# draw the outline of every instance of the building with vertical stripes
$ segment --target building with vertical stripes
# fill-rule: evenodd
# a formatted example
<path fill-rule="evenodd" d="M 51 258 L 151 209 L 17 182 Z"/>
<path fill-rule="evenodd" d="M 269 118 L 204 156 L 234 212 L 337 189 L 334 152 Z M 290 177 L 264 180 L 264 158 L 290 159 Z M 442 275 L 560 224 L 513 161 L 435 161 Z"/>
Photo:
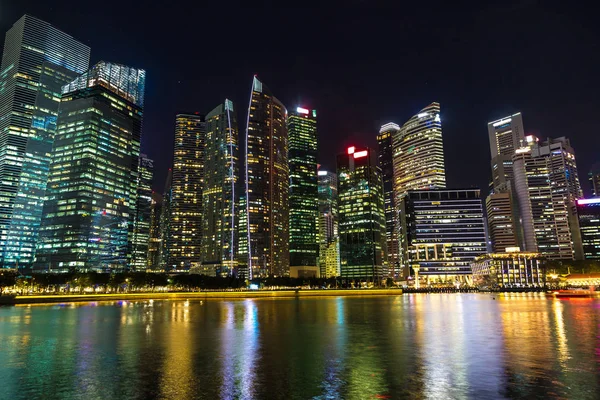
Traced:
<path fill-rule="evenodd" d="M 340 276 L 340 253 L 338 223 L 338 187 L 337 174 L 319 168 L 318 175 L 318 190 L 319 206 L 317 222 L 318 230 L 319 256 L 319 262 L 320 276 L 323 278 L 328 278 Z"/>
<path fill-rule="evenodd" d="M 140 154 L 139 161 L 138 174 L 137 201 L 133 229 L 133 235 L 131 241 L 131 256 L 130 267 L 135 270 L 146 270 L 148 267 L 150 236 L 152 215 L 153 199 L 153 192 L 152 188 L 154 173 L 154 162 L 145 154 Z"/>
<path fill-rule="evenodd" d="M 206 136 L 204 154 L 204 184 L 202 197 L 203 201 L 202 207 L 203 213 L 202 222 L 203 226 L 202 235 L 202 263 L 203 269 L 208 269 L 218 276 L 229 276 L 236 273 L 238 258 L 237 252 L 238 210 L 238 128 L 233 102 L 226 98 L 223 103 L 214 108 L 206 117 Z"/>
<path fill-rule="evenodd" d="M 6 34 L 0 73 L 0 267 L 13 268 L 30 268 L 33 264 L 45 196 L 54 137 L 57 127 L 57 122 L 62 86 L 72 81 L 89 68 L 90 48 L 52 25 L 29 15 L 23 15 Z"/>

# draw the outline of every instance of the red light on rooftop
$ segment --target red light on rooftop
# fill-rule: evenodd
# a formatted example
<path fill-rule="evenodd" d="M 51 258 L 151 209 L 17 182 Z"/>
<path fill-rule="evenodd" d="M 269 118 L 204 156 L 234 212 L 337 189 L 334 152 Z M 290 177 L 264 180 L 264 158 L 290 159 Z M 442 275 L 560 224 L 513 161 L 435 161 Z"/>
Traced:
<path fill-rule="evenodd" d="M 347 153 L 348 154 L 354 154 L 355 150 L 355 147 L 353 146 L 349 147 L 348 146 Z"/>

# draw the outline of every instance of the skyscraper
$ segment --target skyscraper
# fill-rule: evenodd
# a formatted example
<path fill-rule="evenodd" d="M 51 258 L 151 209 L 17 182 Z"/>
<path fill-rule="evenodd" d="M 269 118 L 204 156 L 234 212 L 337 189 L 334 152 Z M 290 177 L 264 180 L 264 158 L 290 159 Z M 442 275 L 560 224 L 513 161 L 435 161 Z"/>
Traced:
<path fill-rule="evenodd" d="M 317 222 L 318 228 L 319 258 L 320 277 L 327 278 L 340 276 L 340 253 L 338 223 L 338 209 L 337 205 L 338 199 L 338 184 L 337 175 L 331 172 L 319 169 L 318 174 L 318 187 L 319 209 Z"/>
<path fill-rule="evenodd" d="M 516 150 L 513 159 L 515 190 L 523 232 L 523 247 L 530 252 L 538 252 L 551 259 L 570 259 L 583 257 L 575 204 L 576 199 L 582 197 L 577 171 L 574 152 L 567 138 L 549 139 L 541 145 L 536 137 L 527 136 L 523 142 L 527 145 Z"/>
<path fill-rule="evenodd" d="M 339 222 L 341 273 L 342 278 L 379 283 L 387 277 L 386 230 L 384 204 L 383 181 L 375 152 L 368 148 L 361 149 L 354 147 L 348 147 L 347 152 L 337 156 Z"/>
<path fill-rule="evenodd" d="M 167 269 L 188 270 L 193 267 L 199 267 L 201 262 L 202 231 L 203 227 L 202 220 L 202 199 L 204 164 L 204 151 L 206 131 L 205 116 L 197 113 L 189 113 L 176 115 L 175 128 L 174 155 L 170 196 L 169 233 L 167 244 L 168 250 Z"/>
<path fill-rule="evenodd" d="M 521 113 L 514 114 L 488 123 L 488 131 L 491 155 L 492 175 L 492 183 L 494 188 L 511 181 L 513 176 L 512 159 L 516 149 L 520 148 L 524 137 L 524 131 L 522 117 Z"/>
<path fill-rule="evenodd" d="M 0 69 L 0 267 L 31 267 L 34 259 L 48 176 L 51 154 L 56 127 L 62 86 L 70 82 L 89 68 L 90 48 L 46 22 L 25 14 L 12 27 L 6 34 L 2 63 Z"/>
<path fill-rule="evenodd" d="M 149 158 L 144 154 L 140 154 L 139 160 L 138 175 L 137 201 L 133 226 L 133 233 L 131 241 L 131 260 L 130 264 L 131 268 L 138 270 L 145 270 L 148 265 L 148 252 L 149 248 L 152 211 L 152 188 L 154 172 L 153 160 Z"/>
<path fill-rule="evenodd" d="M 405 249 L 407 261 L 412 270 L 427 278 L 428 282 L 443 283 L 467 282 L 471 274 L 470 264 L 479 256 L 486 253 L 486 234 L 482 203 L 479 189 L 437 189 L 428 190 L 409 191 L 400 204 L 403 228 L 407 236 Z"/>
<path fill-rule="evenodd" d="M 241 215 L 240 220 L 240 275 L 249 278 L 273 274 L 277 276 L 287 276 L 289 272 L 289 176 L 288 153 L 288 134 L 286 126 L 287 109 L 255 75 L 253 79 L 245 137 L 244 188 L 240 202 Z"/>
<path fill-rule="evenodd" d="M 290 234 L 289 242 L 290 264 L 290 269 L 305 269 L 309 267 L 317 270 L 318 245 L 317 238 L 318 189 L 317 178 L 317 141 L 316 110 L 309 110 L 298 106 L 295 111 L 289 112 L 287 121 L 289 144 L 290 192 L 289 196 Z"/>
<path fill-rule="evenodd" d="M 150 233 L 148 247 L 147 264 L 146 264 L 149 269 L 157 271 L 162 269 L 161 262 L 162 243 L 161 224 L 161 218 L 163 202 L 163 197 L 160 193 L 153 192 L 151 202 L 150 227 Z"/>
<path fill-rule="evenodd" d="M 518 220 L 514 215 L 515 208 L 513 204 L 513 200 L 511 193 L 508 189 L 504 190 L 496 189 L 496 192 L 490 194 L 486 199 L 486 206 L 489 237 L 492 244 L 492 249 L 494 253 L 500 253 L 505 252 L 507 248 L 512 248 L 519 247 L 517 228 L 514 221 Z"/>
<path fill-rule="evenodd" d="M 590 184 L 590 188 L 594 197 L 600 196 L 600 163 L 595 163 L 592 167 L 588 175 L 588 179 Z"/>
<path fill-rule="evenodd" d="M 377 137 L 379 165 L 382 172 L 384 196 L 384 203 L 386 223 L 386 235 L 388 262 L 390 273 L 393 277 L 397 277 L 400 272 L 400 259 L 398 237 L 398 230 L 396 224 L 397 218 L 393 188 L 394 179 L 393 170 L 393 138 L 401 128 L 396 123 L 388 123 L 382 126 Z"/>
<path fill-rule="evenodd" d="M 409 119 L 395 134 L 393 138 L 393 153 L 394 187 L 395 196 L 398 198 L 410 190 L 445 188 L 446 184 L 443 145 L 440 112 L 440 105 L 434 102 Z"/>
<path fill-rule="evenodd" d="M 139 157 L 146 71 L 102 61 L 63 88 L 47 192 L 35 267 L 45 269 L 63 269 L 73 267 L 80 269 L 125 269 L 127 265 L 137 201 Z"/>
<path fill-rule="evenodd" d="M 581 235 L 583 251 L 585 259 L 600 259 L 600 198 L 589 198 L 587 199 L 581 199 L 577 200 L 577 210 Z"/>
<path fill-rule="evenodd" d="M 224 103 L 219 105 L 206 116 L 206 133 L 203 201 L 202 261 L 203 267 L 214 271 L 216 275 L 230 275 L 234 273 L 237 266 L 237 251 L 238 203 L 236 199 L 238 195 L 238 127 L 232 100 L 225 99 Z"/>

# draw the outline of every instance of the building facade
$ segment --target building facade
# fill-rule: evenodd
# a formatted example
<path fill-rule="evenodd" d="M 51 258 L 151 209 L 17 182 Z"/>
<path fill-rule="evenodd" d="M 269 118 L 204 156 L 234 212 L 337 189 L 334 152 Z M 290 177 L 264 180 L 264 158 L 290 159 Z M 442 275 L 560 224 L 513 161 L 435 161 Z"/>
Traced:
<path fill-rule="evenodd" d="M 512 158 L 516 149 L 520 148 L 521 144 L 524 139 L 524 131 L 522 117 L 521 113 L 517 113 L 488 123 L 488 132 L 491 155 L 492 179 L 492 188 L 500 187 L 513 180 L 513 175 Z"/>
<path fill-rule="evenodd" d="M 338 186 L 337 174 L 325 170 L 319 169 L 318 174 L 318 187 L 319 209 L 317 223 L 318 229 L 319 259 L 320 277 L 325 278 L 337 277 L 341 275 L 340 265 L 340 249 L 338 225 Z"/>
<path fill-rule="evenodd" d="M 337 161 L 340 251 L 341 269 L 341 276 L 349 280 L 367 281 L 379 284 L 388 277 L 388 273 L 386 249 L 386 229 L 384 203 L 383 182 L 376 153 L 368 148 L 358 148 L 353 146 L 348 148 L 346 153 L 338 155 Z"/>
<path fill-rule="evenodd" d="M 46 270 L 74 268 L 82 270 L 121 270 L 127 268 L 137 202 L 140 146 L 146 71 L 112 63 L 100 62 L 91 69 L 64 87 L 62 97 L 53 152 L 35 267 Z"/>
<path fill-rule="evenodd" d="M 90 48 L 46 22 L 25 14 L 12 27 L 6 34 L 0 73 L 0 267 L 13 268 L 30 268 L 34 260 L 46 189 L 54 137 L 56 133 L 58 115 L 62 86 L 70 82 L 89 68 Z"/>
<path fill-rule="evenodd" d="M 519 247 L 519 243 L 517 231 L 517 227 L 514 222 L 519 220 L 514 214 L 515 210 L 510 189 L 508 189 L 510 182 L 507 182 L 506 189 L 502 189 L 498 188 L 486 198 L 486 206 L 489 240 L 490 238 L 493 253 L 500 253 L 505 252 L 507 248 Z"/>
<path fill-rule="evenodd" d="M 318 189 L 317 176 L 317 131 L 316 110 L 310 110 L 298 106 L 295 111 L 290 111 L 287 118 L 287 126 L 289 142 L 290 193 L 289 198 L 290 231 L 289 235 L 290 269 L 304 269 L 308 267 L 316 268 L 319 248 L 317 238 Z"/>
<path fill-rule="evenodd" d="M 588 178 L 593 198 L 594 197 L 599 197 L 600 195 L 600 163 L 597 163 L 593 165 L 588 174 Z"/>
<path fill-rule="evenodd" d="M 137 200 L 133 228 L 133 234 L 131 240 L 131 255 L 130 268 L 137 270 L 145 270 L 148 266 L 148 255 L 150 240 L 150 236 L 152 213 L 152 201 L 153 192 L 152 188 L 154 172 L 153 160 L 144 154 L 140 154 L 138 170 L 138 177 Z"/>
<path fill-rule="evenodd" d="M 204 164 L 204 151 L 206 132 L 205 116 L 198 113 L 184 113 L 176 115 L 173 165 L 170 194 L 169 219 L 169 234 L 167 242 L 168 252 L 167 264 L 166 268 L 185 272 L 193 267 L 199 267 L 201 263 L 202 229 L 203 204 L 202 199 Z"/>
<path fill-rule="evenodd" d="M 479 257 L 471 264 L 474 284 L 479 287 L 486 288 L 495 288 L 544 287 L 545 279 L 544 261 L 542 257 L 539 253 L 530 253 L 529 252 L 508 252 L 487 254 Z"/>
<path fill-rule="evenodd" d="M 219 276 L 227 276 L 235 274 L 237 266 L 238 195 L 238 127 L 232 100 L 225 99 L 224 103 L 219 105 L 206 116 L 206 136 L 203 199 L 202 266 L 209 269 Z"/>
<path fill-rule="evenodd" d="M 587 199 L 581 199 L 577 200 L 577 212 L 579 220 L 579 224 L 583 250 L 584 259 L 600 259 L 600 198 L 589 198 Z"/>
<path fill-rule="evenodd" d="M 516 150 L 513 159 L 515 194 L 517 200 L 523 235 L 522 248 L 529 252 L 538 252 L 550 259 L 578 259 L 583 258 L 575 202 L 577 198 L 583 197 L 578 177 L 574 153 L 567 138 L 549 139 L 541 145 L 536 137 L 528 136 L 523 143 L 527 145 Z"/>
<path fill-rule="evenodd" d="M 290 263 L 289 256 L 289 175 L 288 152 L 288 134 L 286 125 L 287 109 L 256 76 L 253 79 L 245 136 L 244 161 L 244 186 L 240 203 L 240 229 L 239 270 L 240 276 L 250 278 L 269 275 L 288 276 Z"/>
<path fill-rule="evenodd" d="M 163 197 L 160 193 L 152 192 L 151 204 L 150 223 L 149 237 L 147 261 L 146 265 L 149 270 L 160 271 L 161 267 L 162 238 L 160 220 L 161 222 L 161 217 L 163 201 Z"/>
<path fill-rule="evenodd" d="M 486 253 L 486 234 L 482 203 L 479 189 L 438 189 L 430 190 L 409 191 L 401 205 L 401 223 L 406 236 L 404 250 L 407 263 L 416 276 L 420 275 L 430 283 L 453 284 L 457 282 L 467 282 L 471 274 L 470 264 L 477 257 Z"/>
<path fill-rule="evenodd" d="M 388 123 L 382 126 L 377 137 L 378 145 L 378 155 L 379 165 L 382 172 L 384 196 L 384 203 L 386 223 L 386 235 L 388 264 L 391 277 L 398 277 L 401 272 L 397 223 L 397 214 L 395 205 L 394 190 L 393 149 L 393 139 L 400 129 L 398 125 L 394 123 Z"/>

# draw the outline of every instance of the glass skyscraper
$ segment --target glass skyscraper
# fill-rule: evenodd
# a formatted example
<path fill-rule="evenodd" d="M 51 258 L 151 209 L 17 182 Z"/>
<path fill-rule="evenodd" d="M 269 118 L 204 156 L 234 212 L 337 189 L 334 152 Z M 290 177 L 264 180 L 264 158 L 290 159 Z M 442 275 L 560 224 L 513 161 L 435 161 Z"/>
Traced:
<path fill-rule="evenodd" d="M 202 227 L 202 205 L 204 162 L 204 151 L 206 132 L 205 116 L 195 113 L 177 114 L 176 121 L 172 175 L 169 204 L 169 232 L 166 245 L 168 249 L 167 269 L 188 270 L 193 267 L 199 267 L 201 263 Z"/>
<path fill-rule="evenodd" d="M 524 137 L 524 133 L 523 122 L 521 113 L 514 114 L 488 123 L 488 132 L 491 155 L 492 177 L 492 184 L 493 188 L 504 186 L 507 182 L 511 182 L 513 178 L 512 158 L 516 150 L 521 147 Z"/>
<path fill-rule="evenodd" d="M 393 138 L 401 128 L 396 123 L 388 123 L 382 126 L 377 137 L 379 165 L 382 171 L 385 206 L 386 230 L 386 235 L 388 262 L 391 276 L 397 278 L 400 274 L 400 260 L 398 236 L 398 230 L 396 224 L 397 217 L 394 196 L 393 153 Z"/>
<path fill-rule="evenodd" d="M 144 154 L 140 154 L 138 172 L 138 187 L 137 202 L 133 230 L 133 235 L 131 241 L 131 258 L 130 267 L 137 270 L 144 270 L 149 266 L 148 262 L 149 256 L 148 256 L 152 215 L 153 199 L 152 200 L 153 192 L 152 187 L 154 172 L 153 160 L 149 158 Z"/>
<path fill-rule="evenodd" d="M 0 69 L 0 266 L 9 268 L 22 267 L 31 267 L 34 259 L 48 176 L 53 142 L 57 126 L 57 120 L 62 86 L 70 82 L 89 68 L 90 48 L 46 22 L 25 14 L 12 27 L 6 34 L 2 63 Z"/>
<path fill-rule="evenodd" d="M 318 227 L 319 259 L 320 277 L 327 278 L 340 276 L 340 251 L 338 225 L 338 187 L 337 174 L 327 171 L 319 169 L 318 174 L 318 192 L 319 206 L 317 223 Z"/>
<path fill-rule="evenodd" d="M 316 110 L 309 110 L 298 106 L 295 111 L 289 112 L 287 120 L 289 143 L 290 189 L 289 199 L 290 227 L 290 268 L 303 267 L 317 267 L 318 248 L 317 235 L 318 191 L 317 176 L 317 141 Z"/>
<path fill-rule="evenodd" d="M 381 171 L 378 165 L 377 154 L 368 148 L 348 147 L 347 152 L 337 156 L 339 223 L 341 269 L 341 276 L 348 279 L 378 283 L 387 278 L 386 231 L 383 185 Z"/>
<path fill-rule="evenodd" d="M 206 134 L 204 160 L 203 216 L 202 249 L 202 268 L 208 268 L 217 275 L 230 275 L 234 273 L 237 266 L 237 254 L 238 204 L 237 200 L 238 192 L 238 129 L 233 102 L 227 99 L 206 116 Z"/>
<path fill-rule="evenodd" d="M 587 199 L 581 199 L 577 200 L 577 209 L 579 221 L 584 257 L 586 259 L 600 259 L 600 198 L 589 198 Z"/>
<path fill-rule="evenodd" d="M 244 186 L 240 202 L 240 271 L 240 275 L 249 278 L 268 275 L 285 276 L 289 275 L 289 184 L 288 143 L 288 134 L 286 125 L 287 111 L 284 106 L 255 75 L 253 81 L 249 105 L 245 138 Z"/>
<path fill-rule="evenodd" d="M 126 269 L 136 210 L 138 190 L 138 175 L 145 80 L 146 71 L 112 63 L 100 62 L 91 69 L 64 87 L 58 118 L 58 125 L 53 152 L 36 262 L 36 269 L 60 269 L 75 268 L 85 270 Z"/>

